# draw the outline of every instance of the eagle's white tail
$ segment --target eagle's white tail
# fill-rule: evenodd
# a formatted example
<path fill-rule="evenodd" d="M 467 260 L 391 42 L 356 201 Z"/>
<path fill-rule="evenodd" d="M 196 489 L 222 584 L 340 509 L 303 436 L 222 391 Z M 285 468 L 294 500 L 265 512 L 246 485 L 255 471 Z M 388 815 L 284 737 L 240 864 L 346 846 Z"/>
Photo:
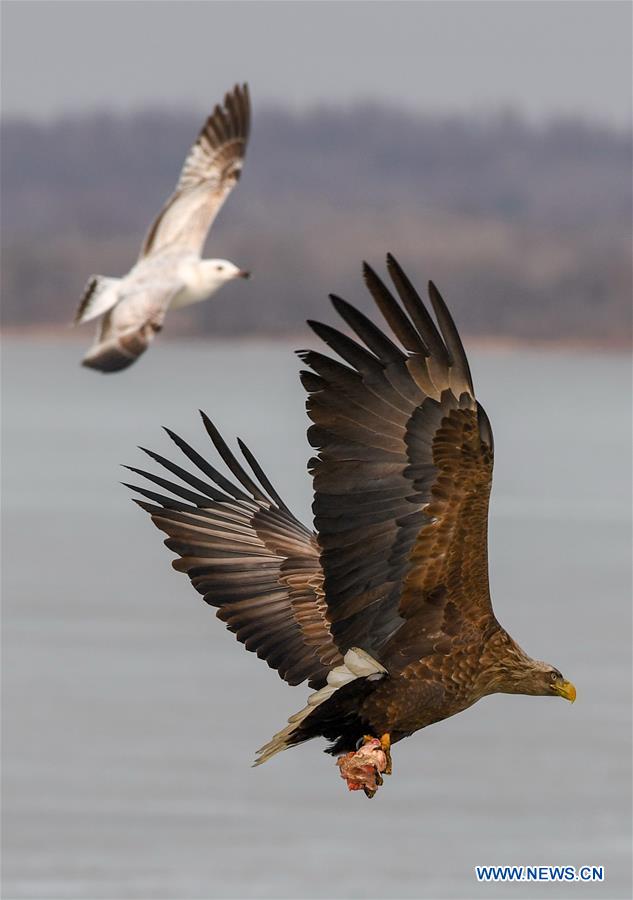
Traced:
<path fill-rule="evenodd" d="M 333 696 L 338 689 L 358 679 L 367 679 L 371 681 L 383 678 L 387 674 L 387 670 L 376 660 L 365 651 L 360 648 L 351 648 L 345 654 L 343 664 L 332 669 L 328 674 L 325 686 L 308 697 L 307 706 L 297 713 L 291 716 L 286 727 L 275 735 L 269 742 L 257 751 L 258 757 L 253 765 L 257 766 L 263 763 L 275 755 L 291 746 L 293 734 L 297 731 L 304 721 L 315 709 Z"/>
<path fill-rule="evenodd" d="M 80 302 L 73 324 L 82 324 L 104 314 L 116 304 L 119 298 L 118 288 L 122 279 L 95 275 L 89 279 Z"/>

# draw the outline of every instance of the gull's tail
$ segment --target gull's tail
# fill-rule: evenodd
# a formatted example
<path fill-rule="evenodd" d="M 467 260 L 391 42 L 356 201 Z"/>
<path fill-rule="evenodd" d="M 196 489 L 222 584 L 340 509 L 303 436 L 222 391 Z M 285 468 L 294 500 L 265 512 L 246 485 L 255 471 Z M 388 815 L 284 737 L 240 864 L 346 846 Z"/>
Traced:
<path fill-rule="evenodd" d="M 97 275 L 93 275 L 89 279 L 79 304 L 74 321 L 75 325 L 82 324 L 102 315 L 112 308 L 119 301 L 119 293 L 118 289 L 121 279 Z"/>
<path fill-rule="evenodd" d="M 120 371 L 130 366 L 145 352 L 161 327 L 149 322 L 113 333 L 109 321 L 110 316 L 106 315 L 95 342 L 80 363 L 85 367 L 108 373 Z"/>

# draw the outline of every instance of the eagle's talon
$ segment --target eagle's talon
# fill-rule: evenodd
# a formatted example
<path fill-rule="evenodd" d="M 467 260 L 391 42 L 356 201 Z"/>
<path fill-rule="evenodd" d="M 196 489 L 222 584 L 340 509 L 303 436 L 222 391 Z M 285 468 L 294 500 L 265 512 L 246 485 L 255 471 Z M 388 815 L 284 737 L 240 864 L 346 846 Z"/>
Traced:
<path fill-rule="evenodd" d="M 390 733 L 386 733 L 381 736 L 380 741 L 381 746 L 386 758 L 386 766 L 384 770 L 385 775 L 392 775 L 392 760 L 390 748 L 391 744 Z"/>

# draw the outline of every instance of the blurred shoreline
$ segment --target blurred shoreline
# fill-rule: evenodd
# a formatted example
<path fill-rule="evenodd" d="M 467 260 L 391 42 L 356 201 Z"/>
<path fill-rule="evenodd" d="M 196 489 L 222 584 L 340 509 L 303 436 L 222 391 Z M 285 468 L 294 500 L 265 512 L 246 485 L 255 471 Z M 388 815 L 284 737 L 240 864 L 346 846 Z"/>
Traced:
<path fill-rule="evenodd" d="M 532 339 L 508 336 L 482 335 L 463 333 L 462 340 L 470 350 L 503 354 L 516 350 L 534 350 L 553 353 L 566 352 L 573 353 L 592 352 L 628 355 L 633 351 L 633 341 L 628 337 L 590 340 L 581 338 Z M 302 330 L 285 331 L 280 333 L 250 331 L 240 334 L 214 335 L 208 332 L 203 335 L 177 334 L 169 336 L 163 332 L 160 337 L 160 343 L 223 346 L 250 344 L 269 345 L 287 345 L 294 349 L 303 346 L 307 340 L 314 338 L 313 332 L 307 327 Z M 88 346 L 93 336 L 89 327 L 80 332 L 71 325 L 66 327 L 36 325 L 4 326 L 0 329 L 0 340 L 23 340 L 47 342 L 51 341 Z"/>

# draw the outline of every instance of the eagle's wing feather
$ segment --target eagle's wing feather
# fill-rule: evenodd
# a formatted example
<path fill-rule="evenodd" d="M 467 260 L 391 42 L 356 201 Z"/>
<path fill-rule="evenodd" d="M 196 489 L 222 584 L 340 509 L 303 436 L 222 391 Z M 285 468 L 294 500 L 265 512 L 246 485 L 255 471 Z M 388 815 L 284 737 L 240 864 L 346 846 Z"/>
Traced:
<path fill-rule="evenodd" d="M 315 538 L 289 511 L 248 449 L 240 443 L 255 479 L 240 465 L 208 418 L 203 415 L 205 426 L 217 450 L 238 483 L 224 476 L 180 437 L 168 430 L 171 438 L 208 481 L 151 451 L 144 451 L 184 484 L 135 468 L 131 469 L 179 500 L 145 488 L 133 487 L 147 499 L 136 502 L 150 514 L 155 525 L 169 535 L 164 544 L 180 556 L 173 563 L 175 569 L 189 575 L 193 585 L 209 604 L 218 608 L 217 615 L 247 648 L 257 653 L 290 684 L 298 684 L 307 678 L 313 687 L 323 686 L 329 669 L 343 660 L 330 635 L 322 589 L 323 578 Z"/>
<path fill-rule="evenodd" d="M 318 335 L 344 360 L 345 364 L 310 350 L 299 354 L 312 370 L 301 375 L 309 396 L 307 407 L 313 423 L 307 435 L 319 454 L 310 464 L 314 477 L 314 511 L 324 575 L 324 588 L 333 637 L 342 652 L 355 645 L 379 655 L 389 641 L 417 639 L 449 601 L 459 606 L 460 619 L 491 614 L 488 590 L 486 547 L 488 499 L 492 474 L 492 435 L 487 418 L 475 399 L 469 367 L 457 330 L 435 286 L 428 288 L 440 330 L 394 257 L 388 256 L 388 267 L 401 302 L 397 301 L 369 267 L 365 266 L 365 281 L 388 325 L 404 350 L 354 307 L 333 296 L 334 307 L 363 344 L 328 326 L 310 323 Z"/>
<path fill-rule="evenodd" d="M 200 254 L 210 227 L 228 195 L 240 177 L 250 126 L 250 99 L 247 85 L 237 86 L 225 96 L 223 108 L 218 105 L 205 123 L 187 157 L 175 190 L 150 228 L 142 246 L 140 259 L 168 246 L 181 251 Z"/>

